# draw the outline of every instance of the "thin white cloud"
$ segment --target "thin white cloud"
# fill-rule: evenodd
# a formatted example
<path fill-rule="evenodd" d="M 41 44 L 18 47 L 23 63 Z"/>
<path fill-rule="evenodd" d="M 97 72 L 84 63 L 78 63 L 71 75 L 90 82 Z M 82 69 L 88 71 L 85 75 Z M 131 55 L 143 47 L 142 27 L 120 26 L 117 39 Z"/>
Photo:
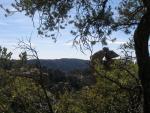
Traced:
<path fill-rule="evenodd" d="M 70 41 L 65 43 L 62 45 L 68 46 L 72 46 L 74 44 L 72 43 L 74 42 Z"/>
<path fill-rule="evenodd" d="M 117 41 L 111 42 L 113 41 L 107 41 L 108 44 L 118 45 L 123 44 L 127 43 L 125 42 L 127 41 Z M 72 46 L 74 44 L 72 43 L 74 42 L 70 41 L 65 43 L 62 45 L 68 46 Z"/>
<path fill-rule="evenodd" d="M 0 22 L 0 25 L 5 26 L 9 24 L 5 22 Z"/>
<path fill-rule="evenodd" d="M 8 41 L 9 42 L 0 42 L 0 45 L 7 46 L 15 46 L 16 44 L 16 42 L 12 42 Z"/>
<path fill-rule="evenodd" d="M 112 44 L 116 45 L 125 44 L 127 42 L 125 41 L 117 41 L 111 42 L 113 41 L 107 41 L 108 44 Z"/>

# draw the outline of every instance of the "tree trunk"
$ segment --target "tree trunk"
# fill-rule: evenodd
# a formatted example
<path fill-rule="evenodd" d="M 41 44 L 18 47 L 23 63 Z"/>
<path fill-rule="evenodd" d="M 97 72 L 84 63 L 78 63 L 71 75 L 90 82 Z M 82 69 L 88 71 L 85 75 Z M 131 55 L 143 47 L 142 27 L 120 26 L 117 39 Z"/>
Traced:
<path fill-rule="evenodd" d="M 143 109 L 144 113 L 150 113 L 150 65 L 149 54 L 149 50 L 148 43 L 150 35 L 150 12 L 148 9 L 146 13 L 145 13 L 141 19 L 140 23 L 138 25 L 136 30 L 135 31 L 134 36 L 135 48 L 137 60 L 139 71 L 139 78 L 140 78 L 143 90 L 143 99 L 144 97 Z"/>

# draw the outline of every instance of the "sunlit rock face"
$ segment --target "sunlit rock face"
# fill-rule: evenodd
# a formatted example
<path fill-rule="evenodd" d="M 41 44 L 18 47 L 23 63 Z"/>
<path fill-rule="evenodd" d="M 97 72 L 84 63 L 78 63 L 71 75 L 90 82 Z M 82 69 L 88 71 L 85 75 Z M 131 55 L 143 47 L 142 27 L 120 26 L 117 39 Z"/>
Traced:
<path fill-rule="evenodd" d="M 103 49 L 97 52 L 91 56 L 91 64 L 92 66 L 102 64 L 106 62 L 109 63 L 111 63 L 112 59 L 113 59 L 119 56 L 119 55 L 112 50 L 109 50 L 109 48 L 105 47 Z"/>

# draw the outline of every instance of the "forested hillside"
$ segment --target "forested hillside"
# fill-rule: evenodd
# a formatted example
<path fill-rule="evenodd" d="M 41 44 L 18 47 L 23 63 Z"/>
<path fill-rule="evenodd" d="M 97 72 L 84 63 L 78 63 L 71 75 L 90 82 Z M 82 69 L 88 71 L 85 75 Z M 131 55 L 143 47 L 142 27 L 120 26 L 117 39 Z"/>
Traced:
<path fill-rule="evenodd" d="M 89 62 L 88 60 L 74 59 L 68 59 L 62 58 L 64 59 L 56 59 L 52 60 L 48 59 L 41 59 L 40 61 L 42 66 L 43 66 L 50 69 L 57 69 L 62 71 L 67 72 L 75 70 L 79 70 L 83 71 L 81 70 L 88 69 L 89 67 Z M 36 60 L 29 60 L 28 63 L 31 64 L 36 64 Z"/>
<path fill-rule="evenodd" d="M 33 61 L 33 60 L 29 63 L 27 59 L 27 52 L 20 53 L 20 60 L 12 60 L 11 57 L 12 53 L 8 52 L 6 48 L 1 47 L 1 51 L 0 62 L 1 62 L 0 69 L 0 112 L 5 113 L 49 113 L 49 111 L 56 113 L 96 113 L 100 112 L 105 113 L 125 113 L 129 112 L 134 113 L 139 113 L 142 109 L 142 100 L 141 87 L 140 82 L 137 76 L 137 64 L 135 64 L 129 60 L 127 62 L 119 59 L 115 60 L 109 66 L 106 66 L 106 62 L 101 64 L 97 62 L 96 67 L 83 69 L 85 70 L 74 69 L 74 65 L 71 69 L 73 70 L 67 72 L 67 73 L 58 69 L 47 68 L 39 64 L 30 63 L 37 61 L 38 63 L 38 59 Z M 78 61 L 78 66 L 84 63 L 88 66 L 88 61 L 79 60 L 73 59 L 69 65 L 73 65 L 74 61 Z M 65 64 L 71 60 L 62 59 L 62 61 L 66 61 Z M 61 60 L 58 62 L 62 63 Z M 51 62 L 56 60 L 52 60 Z M 44 60 L 39 60 L 40 61 Z"/>

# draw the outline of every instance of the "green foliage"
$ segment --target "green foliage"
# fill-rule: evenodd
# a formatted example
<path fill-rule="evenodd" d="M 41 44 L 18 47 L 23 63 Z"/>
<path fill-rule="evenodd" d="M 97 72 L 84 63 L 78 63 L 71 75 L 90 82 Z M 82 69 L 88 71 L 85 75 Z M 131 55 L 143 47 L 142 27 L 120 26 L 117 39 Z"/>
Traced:
<path fill-rule="evenodd" d="M 138 24 L 141 18 L 146 10 L 146 8 L 144 8 L 143 3 L 141 0 L 122 0 L 118 1 L 104 0 L 89 0 L 91 1 L 83 0 L 53 0 L 49 1 L 43 0 L 18 0 L 11 4 L 17 11 L 21 12 L 25 12 L 25 15 L 32 17 L 38 12 L 39 14 L 39 19 L 41 22 L 38 28 L 37 29 L 39 34 L 46 37 L 50 37 L 55 40 L 56 40 L 59 31 L 60 33 L 61 29 L 64 29 L 68 27 L 66 26 L 72 26 L 72 25 L 76 28 L 70 30 L 70 33 L 75 36 L 74 44 L 79 44 L 85 48 L 92 47 L 95 42 L 102 42 L 102 44 L 107 44 L 107 39 L 111 40 L 110 39 L 109 35 L 114 31 L 118 31 L 122 30 L 126 33 L 131 33 L 131 30 L 135 28 Z"/>
<path fill-rule="evenodd" d="M 150 4 L 149 0 L 120 0 L 114 9 L 114 4 L 110 3 L 112 1 L 110 0 L 56 0 L 16 0 L 12 5 L 17 11 L 21 12 L 25 12 L 26 15 L 33 18 L 37 11 L 39 14 L 40 24 L 38 29 L 38 33 L 43 36 L 48 37 L 52 37 L 52 39 L 56 40 L 57 34 L 55 31 L 60 31 L 60 29 L 64 29 L 70 24 L 74 25 L 76 29 L 70 31 L 75 37 L 74 44 L 79 44 L 89 50 L 91 46 L 95 45 L 96 42 L 102 42 L 102 44 L 107 44 L 105 40 L 109 39 L 109 35 L 114 31 L 122 30 L 129 35 L 133 29 L 138 26 L 142 16 L 147 11 L 149 13 Z M 107 69 L 107 67 L 100 65 L 94 66 L 95 75 L 98 80 L 96 85 L 90 87 L 77 92 L 69 93 L 60 96 L 60 100 L 54 104 L 56 111 L 61 112 L 76 113 L 80 112 L 81 113 L 95 113 L 100 112 L 109 113 L 114 113 L 141 112 L 140 110 L 141 100 L 137 100 L 142 97 L 140 94 L 141 90 L 141 86 L 137 76 L 137 67 L 131 61 L 126 64 L 122 64 L 122 61 L 117 61 L 108 67 L 111 69 Z M 138 42 L 139 36 L 135 42 L 140 43 L 137 47 L 137 54 L 140 53 L 140 45 L 142 50 L 144 50 L 143 45 L 149 42 L 144 41 L 141 39 L 144 43 Z M 140 31 L 144 29 L 142 24 L 145 23 L 149 18 L 146 14 L 147 18 L 143 18 Z M 143 51 L 138 55 L 139 59 L 143 59 L 146 55 L 147 50 L 144 55 Z M 2 104 L 2 108 L 7 108 L 9 112 L 9 103 L 7 104 Z M 144 65 L 140 66 L 140 68 L 145 67 L 145 61 L 141 61 Z M 146 33 L 140 33 L 141 37 Z M 14 99 L 14 101 L 19 100 L 21 104 L 20 99 Z M 6 10 L 7 14 L 11 11 Z M 3 53 L 6 54 L 5 48 Z M 146 34 L 150 34 L 148 30 Z M 147 82 L 144 76 L 144 80 Z M 15 83 L 17 87 L 18 83 Z M 149 20 L 147 22 L 149 25 Z M 147 74 L 148 70 L 147 72 L 143 74 Z M 146 91 L 149 92 L 147 88 Z"/>
<path fill-rule="evenodd" d="M 63 95 L 60 96 L 60 100 L 55 106 L 57 113 L 65 113 L 63 112 L 70 113 L 134 113 L 140 113 L 141 111 L 142 104 L 140 88 L 141 87 L 137 88 L 139 85 L 139 81 L 136 81 L 137 73 L 137 66 L 131 62 L 122 69 L 121 64 L 122 66 L 121 61 L 116 61 L 112 66 L 112 70 L 107 71 L 102 67 L 104 66 L 99 66 L 99 69 L 97 69 L 99 73 L 96 73 L 96 75 L 97 81 L 95 85 L 89 86 L 84 87 L 82 90 L 75 92 L 67 92 Z M 117 68 L 118 65 L 121 68 Z M 131 75 L 132 72 L 134 76 Z M 128 70 L 124 69 L 127 68 Z"/>
<path fill-rule="evenodd" d="M 23 51 L 20 55 L 19 53 L 20 63 L 21 66 L 25 66 L 27 63 L 27 52 L 25 51 L 24 53 Z"/>
<path fill-rule="evenodd" d="M 141 0 L 122 0 L 122 2 L 120 2 L 120 3 L 117 9 L 118 9 L 119 17 L 117 24 L 116 24 L 118 28 L 120 28 L 124 30 L 126 34 L 127 33 L 131 33 L 131 30 L 133 30 L 129 28 L 135 28 L 139 22 L 141 18 L 146 10 L 144 8 L 143 4 Z"/>
<path fill-rule="evenodd" d="M 7 49 L 8 48 L 2 47 L 0 45 L 0 68 L 6 69 L 10 69 L 11 67 L 11 60 L 12 52 L 8 52 Z"/>
<path fill-rule="evenodd" d="M 3 113 L 47 113 L 48 111 L 48 107 L 46 102 L 46 98 L 45 97 L 42 89 L 41 86 L 31 79 L 26 78 L 17 76 L 14 75 L 13 72 L 7 72 L 3 70 L 0 70 L 1 74 L 0 72 L 0 112 Z M 51 96 L 50 92 L 48 95 L 49 96 Z"/>
<path fill-rule="evenodd" d="M 25 12 L 26 16 L 34 17 L 37 12 L 39 15 L 40 24 L 38 28 L 37 27 L 38 32 L 41 36 L 50 37 L 56 41 L 57 36 L 60 29 L 65 29 L 68 25 L 70 26 L 74 25 L 75 29 L 70 30 L 71 34 L 75 35 L 74 44 L 79 45 L 82 51 L 82 46 L 83 48 L 93 50 L 90 48 L 98 42 L 100 42 L 105 45 L 108 39 L 111 40 L 109 36 L 114 31 L 118 31 L 123 30 L 127 34 L 131 34 L 132 30 L 137 27 L 135 34 L 135 45 L 137 57 L 138 62 L 141 76 L 144 90 L 145 94 L 145 98 L 149 99 L 148 95 L 149 91 L 146 87 L 150 84 L 147 80 L 148 73 L 147 68 L 149 64 L 148 61 L 148 48 L 149 30 L 148 26 L 149 22 L 150 3 L 149 0 L 121 0 L 115 4 L 110 0 L 16 0 L 12 5 L 16 10 L 20 12 Z M 116 62 L 109 66 L 96 65 L 93 70 L 96 71 L 95 76 L 99 79 L 97 84 L 93 87 L 86 90 L 82 90 L 77 93 L 73 94 L 67 94 L 68 98 L 64 95 L 61 99 L 62 104 L 57 104 L 62 109 L 57 108 L 59 112 L 67 112 L 71 113 L 78 112 L 91 112 L 89 113 L 106 112 L 111 113 L 142 112 L 140 110 L 141 100 L 138 99 L 141 98 L 141 87 L 140 82 L 137 76 L 137 68 L 132 62 L 128 62 L 124 64 L 120 61 L 116 61 Z M 144 100 L 146 104 L 144 110 L 148 109 L 149 105 L 148 106 L 149 100 Z M 131 48 L 133 47 L 133 43 L 128 43 L 130 47 Z M 7 14 L 12 12 L 6 9 Z M 77 102 L 79 102 L 77 101 L 81 102 L 79 107 Z M 127 45 L 123 45 L 125 49 Z M 97 97 L 96 94 L 100 94 Z M 143 39 L 140 37 L 144 37 Z M 100 82 L 100 86 L 98 85 Z M 95 91 L 97 92 L 95 95 Z"/>
<path fill-rule="evenodd" d="M 58 89 L 57 93 L 53 92 L 46 86 L 49 99 L 51 99 L 53 110 L 57 113 L 114 113 L 140 113 L 142 100 L 141 99 L 140 88 L 139 86 L 140 84 L 137 77 L 137 66 L 131 62 L 127 62 L 125 65 L 121 60 L 117 60 L 111 65 L 111 69 L 107 70 L 105 68 L 103 65 L 98 66 L 95 71 L 99 71 L 93 75 L 88 71 L 84 73 L 79 72 L 73 73 L 78 75 L 85 74 L 90 76 L 94 76 L 96 79 L 96 84 L 87 85 L 83 86 L 80 90 L 64 90 L 62 94 Z M 25 77 L 20 73 L 21 76 L 17 75 L 12 70 L 8 71 L 1 69 L 0 72 L 0 112 L 9 113 L 48 113 L 49 111 L 47 103 L 47 99 L 44 94 L 43 90 L 41 86 L 38 82 L 33 79 Z M 49 82 L 54 82 L 52 78 L 50 78 Z M 43 79 L 45 80 L 45 86 L 47 83 L 47 79 Z M 79 80 L 74 80 L 75 84 Z M 59 77 L 59 73 L 57 73 Z M 57 78 L 54 79 L 57 80 Z"/>
<path fill-rule="evenodd" d="M 57 39 L 58 34 L 56 34 L 62 29 L 68 28 L 66 27 L 74 25 L 76 29 L 71 29 L 70 32 L 71 34 L 76 36 L 76 42 L 81 43 L 83 42 L 83 45 L 88 46 L 88 42 L 98 42 L 102 41 L 105 45 L 104 41 L 105 42 L 104 40 L 108 38 L 107 35 L 110 35 L 112 30 L 109 28 L 111 28 L 111 24 L 114 23 L 112 8 L 109 3 L 107 5 L 107 1 L 103 0 L 89 0 L 91 1 L 83 0 L 60 0 L 53 0 L 49 1 L 43 0 L 19 0 L 15 2 L 11 5 L 18 11 L 21 12 L 25 12 L 25 15 L 32 17 L 38 12 L 39 14 L 39 18 L 41 22 L 38 28 L 37 27 L 38 33 L 38 34 L 46 37 L 50 37 L 55 40 Z M 87 36 L 91 38 L 92 39 L 88 40 Z"/>

